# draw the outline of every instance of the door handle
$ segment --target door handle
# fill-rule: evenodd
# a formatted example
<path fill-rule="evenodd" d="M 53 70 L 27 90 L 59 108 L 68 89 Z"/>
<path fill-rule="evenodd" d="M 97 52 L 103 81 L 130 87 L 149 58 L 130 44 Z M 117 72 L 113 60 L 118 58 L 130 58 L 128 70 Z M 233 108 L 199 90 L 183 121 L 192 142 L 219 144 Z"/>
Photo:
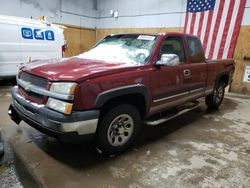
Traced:
<path fill-rule="evenodd" d="M 191 74 L 191 73 L 190 69 L 184 69 L 183 71 L 183 75 L 186 76 L 190 76 Z"/>

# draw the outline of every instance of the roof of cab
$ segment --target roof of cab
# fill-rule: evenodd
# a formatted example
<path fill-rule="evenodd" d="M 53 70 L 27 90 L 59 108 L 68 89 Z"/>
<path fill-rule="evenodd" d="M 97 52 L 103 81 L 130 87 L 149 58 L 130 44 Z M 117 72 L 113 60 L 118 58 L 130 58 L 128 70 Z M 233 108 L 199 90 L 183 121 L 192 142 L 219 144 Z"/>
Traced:
<path fill-rule="evenodd" d="M 184 36 L 182 35 L 193 37 L 197 37 L 197 36 L 190 34 L 188 34 L 180 32 L 163 32 L 159 33 L 156 34 L 160 35 L 167 35 L 168 34 L 175 35 Z"/>
<path fill-rule="evenodd" d="M 161 32 L 159 33 L 122 33 L 110 34 L 110 36 L 121 35 L 148 35 L 159 36 L 163 36 L 168 34 L 173 35 L 177 35 L 181 36 L 185 35 L 186 36 L 197 37 L 197 36 L 189 34 L 187 34 L 180 32 Z"/>

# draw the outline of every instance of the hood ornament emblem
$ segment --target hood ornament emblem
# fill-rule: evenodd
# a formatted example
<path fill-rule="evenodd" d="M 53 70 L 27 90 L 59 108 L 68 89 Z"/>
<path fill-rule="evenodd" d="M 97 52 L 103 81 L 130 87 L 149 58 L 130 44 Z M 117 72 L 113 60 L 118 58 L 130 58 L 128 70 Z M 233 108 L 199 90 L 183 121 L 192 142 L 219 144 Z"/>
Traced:
<path fill-rule="evenodd" d="M 28 92 L 30 91 L 31 83 L 26 83 L 24 87 L 25 91 L 29 91 Z"/>

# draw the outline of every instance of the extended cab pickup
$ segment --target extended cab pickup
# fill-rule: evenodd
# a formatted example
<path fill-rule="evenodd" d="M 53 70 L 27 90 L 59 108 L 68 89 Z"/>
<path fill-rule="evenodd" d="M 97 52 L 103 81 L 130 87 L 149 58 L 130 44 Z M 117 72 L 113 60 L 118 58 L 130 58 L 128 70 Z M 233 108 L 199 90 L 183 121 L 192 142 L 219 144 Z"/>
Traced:
<path fill-rule="evenodd" d="M 223 99 L 225 86 L 231 83 L 234 70 L 234 60 L 209 61 L 205 59 L 201 43 L 197 37 L 178 33 L 161 33 L 159 34 L 125 34 L 109 35 L 95 45 L 93 49 L 78 56 L 59 60 L 45 60 L 29 63 L 20 68 L 17 78 L 17 86 L 13 87 L 12 92 L 13 101 L 8 112 L 12 119 L 18 124 L 22 120 L 40 131 L 64 141 L 70 142 L 87 138 L 93 138 L 98 148 L 105 153 L 118 153 L 129 147 L 136 138 L 142 123 L 146 125 L 156 125 L 197 107 L 197 98 L 206 97 L 206 105 L 211 108 L 218 108 Z"/>

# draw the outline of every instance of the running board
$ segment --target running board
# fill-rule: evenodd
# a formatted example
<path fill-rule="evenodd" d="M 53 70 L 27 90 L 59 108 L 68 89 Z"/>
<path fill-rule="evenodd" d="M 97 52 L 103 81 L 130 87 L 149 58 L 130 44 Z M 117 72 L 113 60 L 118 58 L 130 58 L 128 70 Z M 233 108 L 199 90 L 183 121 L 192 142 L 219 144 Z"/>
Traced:
<path fill-rule="evenodd" d="M 144 124 L 151 126 L 155 126 L 163 123 L 179 116 L 184 114 L 197 108 L 201 106 L 199 105 L 201 104 L 197 103 L 193 106 L 188 108 L 186 108 L 182 110 L 177 112 L 177 113 L 165 116 L 165 117 L 155 120 L 150 120 L 144 121 Z"/>

